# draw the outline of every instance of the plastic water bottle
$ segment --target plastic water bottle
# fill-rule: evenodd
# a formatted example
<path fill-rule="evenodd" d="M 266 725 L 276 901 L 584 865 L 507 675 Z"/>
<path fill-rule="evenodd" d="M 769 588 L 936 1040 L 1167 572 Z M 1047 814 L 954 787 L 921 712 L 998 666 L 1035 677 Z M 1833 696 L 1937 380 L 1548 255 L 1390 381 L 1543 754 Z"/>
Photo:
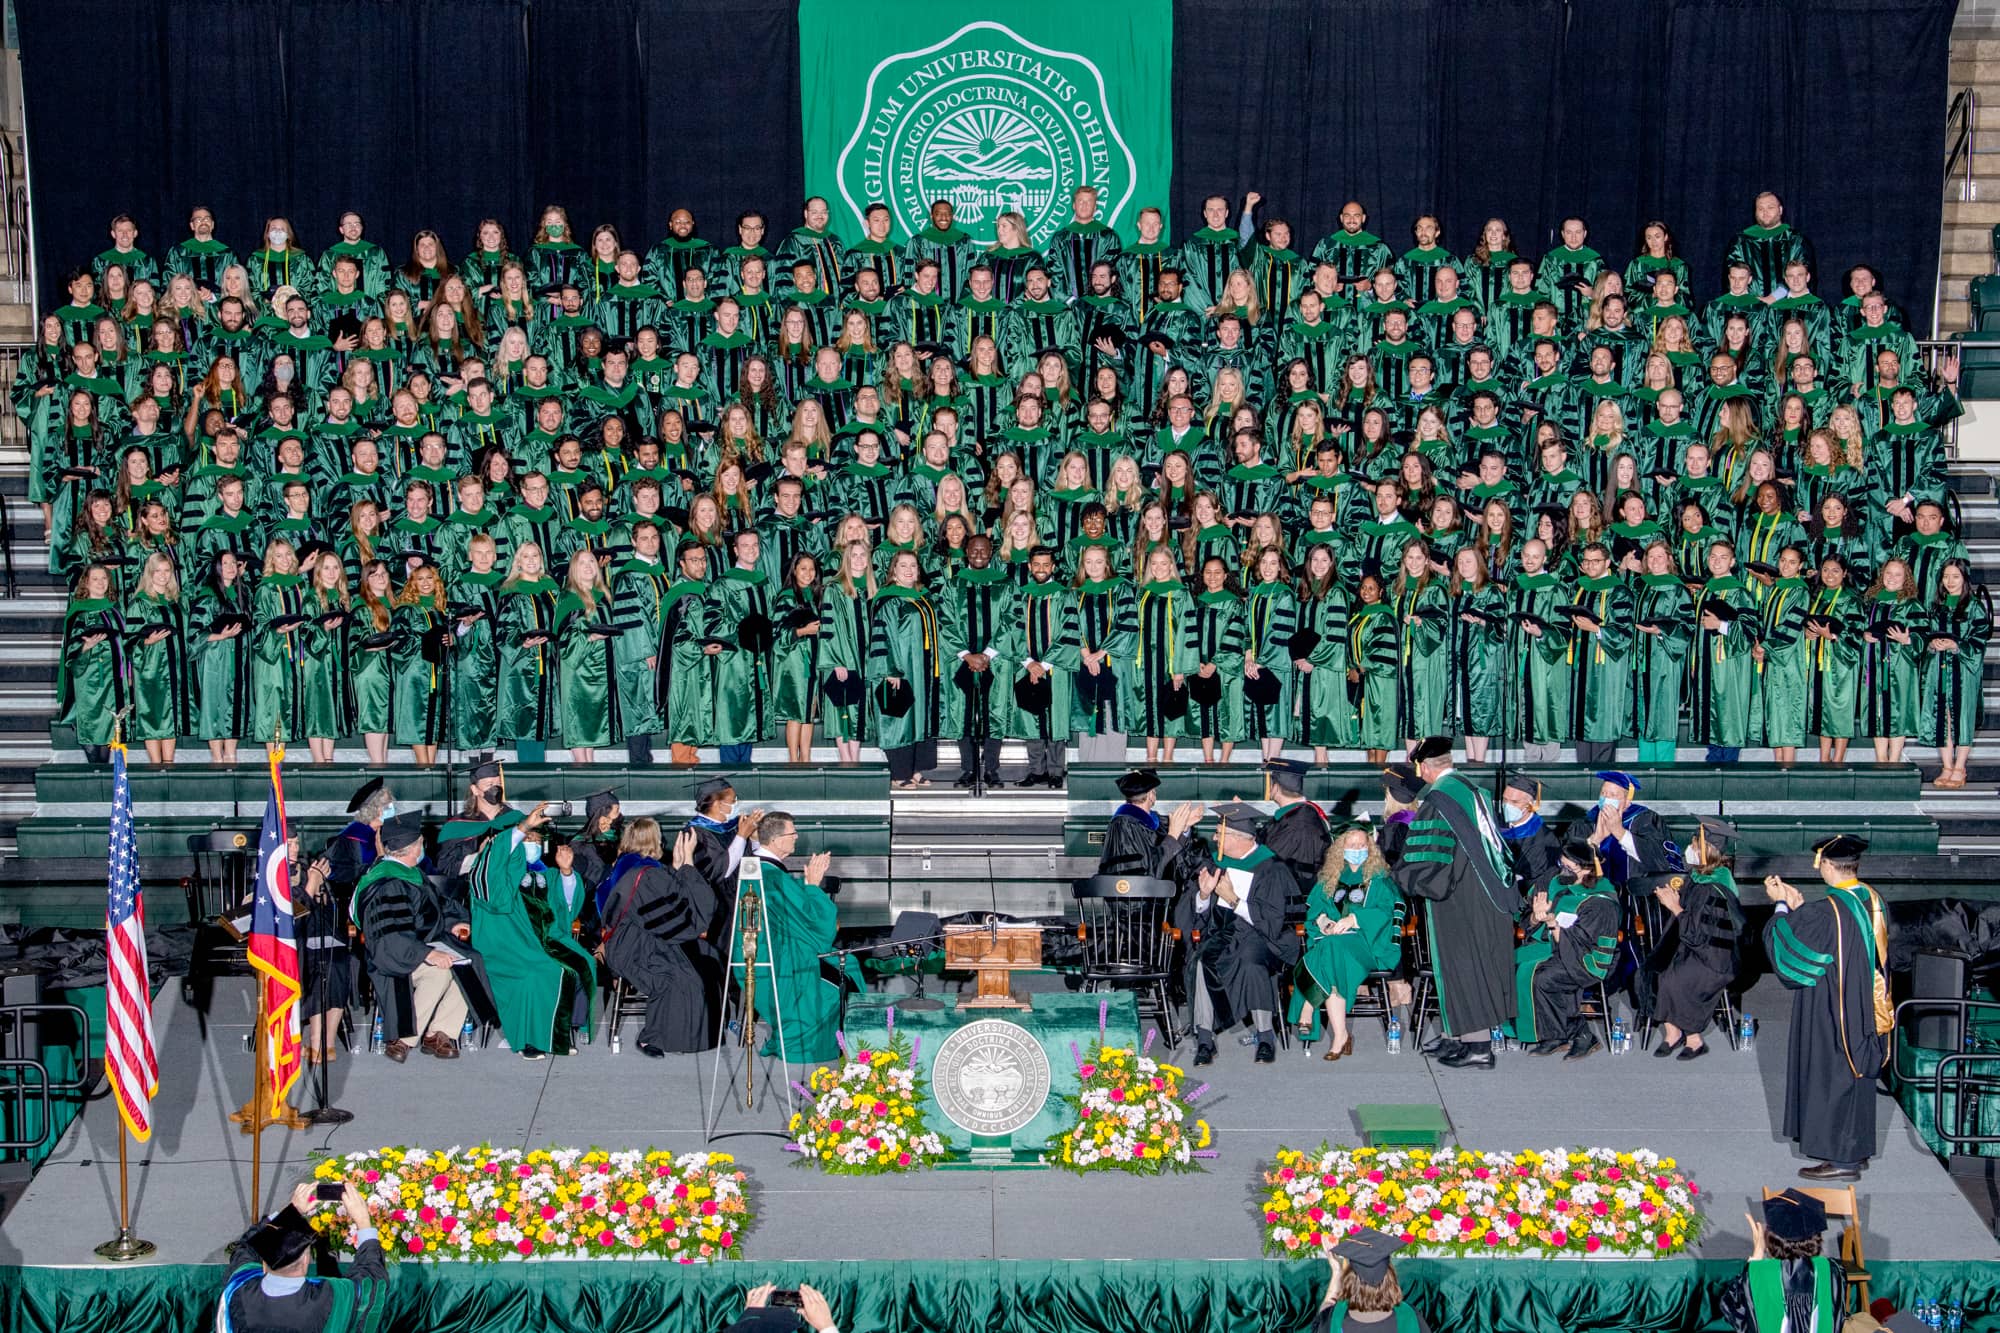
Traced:
<path fill-rule="evenodd" d="M 1630 1039 L 1629 1032 L 1625 1019 L 1621 1016 L 1614 1018 L 1611 1035 L 1611 1054 L 1622 1055 L 1628 1053 L 1630 1048 Z"/>
<path fill-rule="evenodd" d="M 1506 1051 L 1506 1039 L 1504 1030 L 1500 1026 L 1495 1026 L 1490 1029 L 1490 1040 L 1492 1044 L 1492 1049 L 1496 1052 Z"/>
<path fill-rule="evenodd" d="M 384 1025 L 382 1017 L 379 1013 L 374 1017 L 368 1049 L 372 1052 L 381 1052 L 384 1046 Z"/>
<path fill-rule="evenodd" d="M 1945 1324 L 1946 1333 L 1962 1333 L 1964 1318 L 1963 1300 L 1954 1298 L 1946 1309 Z"/>
<path fill-rule="evenodd" d="M 459 1040 L 459 1046 L 462 1053 L 468 1054 L 476 1050 L 475 1039 L 475 1027 L 472 1019 L 468 1016 L 461 1029 Z"/>
<path fill-rule="evenodd" d="M 1756 1021 L 1751 1015 L 1745 1013 L 1740 1016 L 1738 1032 L 1738 1052 L 1750 1052 L 1754 1050 L 1755 1043 Z"/>
<path fill-rule="evenodd" d="M 1402 1052 L 1403 1036 L 1401 1020 L 1392 1013 L 1387 1023 L 1387 1052 L 1391 1055 L 1398 1055 Z M 615 1052 L 617 1039 L 615 1032 L 613 1038 Z"/>

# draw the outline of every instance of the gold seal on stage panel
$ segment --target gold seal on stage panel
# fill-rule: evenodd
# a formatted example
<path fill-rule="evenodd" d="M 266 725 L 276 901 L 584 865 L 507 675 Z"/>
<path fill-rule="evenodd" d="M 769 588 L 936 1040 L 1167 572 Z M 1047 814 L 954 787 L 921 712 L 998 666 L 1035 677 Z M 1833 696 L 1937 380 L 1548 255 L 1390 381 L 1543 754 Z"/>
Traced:
<path fill-rule="evenodd" d="M 1049 1061 L 1038 1040 L 1020 1024 L 1000 1019 L 985 1019 L 966 1024 L 949 1035 L 940 1046 L 931 1070 L 931 1087 L 940 1107 L 952 1122 L 972 1134 L 1006 1135 L 1029 1124 L 1041 1111 L 1049 1095 L 1051 1083 Z"/>

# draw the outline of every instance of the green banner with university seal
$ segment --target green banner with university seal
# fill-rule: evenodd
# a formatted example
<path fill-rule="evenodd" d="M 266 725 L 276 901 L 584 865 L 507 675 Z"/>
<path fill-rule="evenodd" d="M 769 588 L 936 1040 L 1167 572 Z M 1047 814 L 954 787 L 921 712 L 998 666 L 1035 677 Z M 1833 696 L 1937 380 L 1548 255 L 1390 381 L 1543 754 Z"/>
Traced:
<path fill-rule="evenodd" d="M 898 242 L 924 229 L 933 200 L 952 202 L 956 224 L 982 245 L 994 241 L 995 220 L 1005 211 L 1023 214 L 1031 243 L 1040 248 L 1070 217 L 1074 191 L 1090 185 L 1099 191 L 1098 218 L 1129 239 L 1142 206 L 1166 206 L 1171 162 L 1172 0 L 1121 0 L 1117 3 L 1023 0 L 994 9 L 948 0 L 800 0 L 803 141 L 808 192 L 828 200 L 835 230 L 851 243 L 863 235 L 863 210 L 877 201 L 890 209 Z"/>

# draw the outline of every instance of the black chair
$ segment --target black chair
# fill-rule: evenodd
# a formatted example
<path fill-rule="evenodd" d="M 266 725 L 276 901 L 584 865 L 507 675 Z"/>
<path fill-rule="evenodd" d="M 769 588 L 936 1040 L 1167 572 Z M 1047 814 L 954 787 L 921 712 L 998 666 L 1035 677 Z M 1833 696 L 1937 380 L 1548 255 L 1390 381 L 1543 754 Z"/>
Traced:
<path fill-rule="evenodd" d="M 1081 981 L 1084 993 L 1118 990 L 1136 990 L 1142 1009 L 1149 1006 L 1156 1015 L 1167 1048 L 1175 1048 L 1181 1039 L 1168 995 L 1174 940 L 1169 930 L 1172 904 L 1178 890 L 1172 881 L 1150 877 L 1102 875 L 1074 881 L 1073 891 L 1082 919 L 1078 934 L 1082 947 Z"/>
<path fill-rule="evenodd" d="M 614 976 L 607 971 L 605 975 L 610 979 L 609 998 L 604 1007 L 606 1026 L 606 1043 L 611 1054 L 619 1054 L 623 1045 L 619 1035 L 623 1023 L 630 1018 L 643 1018 L 649 998 L 644 992 L 621 977 Z"/>
<path fill-rule="evenodd" d="M 1411 1049 L 1421 1051 L 1426 1025 L 1433 1020 L 1442 1021 L 1438 1000 L 1436 979 L 1427 928 L 1429 903 L 1422 900 L 1408 904 L 1410 909 L 1403 923 L 1402 936 L 1412 989 L 1411 1030 L 1407 1038 Z"/>
<path fill-rule="evenodd" d="M 1392 1010 L 1389 992 L 1389 984 L 1399 978 L 1399 968 L 1371 970 L 1348 1002 L 1347 1015 L 1350 1021 L 1359 1018 L 1374 1018 L 1382 1022 L 1385 1047 Z M 1392 928 L 1406 962 L 1408 958 L 1411 916 L 1407 906 L 1398 900 Z"/>
<path fill-rule="evenodd" d="M 254 895 L 256 851 L 248 833 L 219 829 L 188 837 L 187 844 L 194 871 L 182 881 L 188 916 L 195 932 L 189 971 L 182 983 L 182 998 L 196 1011 L 201 1039 L 206 1040 L 208 1015 L 215 977 L 252 975 L 242 938 L 223 925 L 223 920 L 244 916 Z"/>

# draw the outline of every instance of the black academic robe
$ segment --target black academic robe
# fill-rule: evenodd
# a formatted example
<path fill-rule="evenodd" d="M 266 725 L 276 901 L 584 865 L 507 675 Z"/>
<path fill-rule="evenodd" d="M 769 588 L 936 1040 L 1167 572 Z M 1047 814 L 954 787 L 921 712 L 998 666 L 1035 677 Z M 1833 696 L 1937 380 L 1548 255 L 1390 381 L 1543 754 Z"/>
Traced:
<path fill-rule="evenodd" d="M 1268 848 L 1259 848 L 1241 862 L 1218 857 L 1217 866 L 1236 873 L 1238 894 L 1249 904 L 1249 922 L 1217 895 L 1202 904 L 1199 885 L 1190 884 L 1173 903 L 1173 922 L 1185 942 L 1185 985 L 1191 998 L 1205 985 L 1215 1006 L 1215 1032 L 1249 1019 L 1254 1011 L 1278 1012 L 1279 1004 L 1278 977 L 1288 974 L 1302 953 L 1299 938 L 1286 918 L 1286 904 L 1302 894 L 1290 871 Z M 1249 877 L 1247 892 L 1239 880 L 1246 871 Z"/>
<path fill-rule="evenodd" d="M 1288 920 L 1300 920 L 1304 911 L 1304 895 L 1318 879 L 1332 842 L 1327 819 L 1321 808 L 1311 801 L 1299 800 L 1281 809 L 1274 819 L 1266 824 L 1259 838 L 1290 871 L 1300 896 L 1287 905 Z"/>
<path fill-rule="evenodd" d="M 611 888 L 604 911 L 603 961 L 613 973 L 645 992 L 648 1001 L 639 1041 L 667 1052 L 697 1052 L 712 1049 L 716 1039 L 716 1021 L 723 990 L 723 969 L 715 949 L 701 936 L 715 913 L 716 897 L 708 881 L 692 866 L 673 869 L 648 860 L 623 870 Z"/>
<path fill-rule="evenodd" d="M 1524 903 L 1558 871 L 1561 843 L 1539 814 L 1534 814 L 1521 824 L 1509 826 L 1502 833 L 1514 885 Z"/>
<path fill-rule="evenodd" d="M 1098 874 L 1170 878 L 1173 863 L 1185 846 L 1185 838 L 1169 838 L 1157 815 L 1128 803 L 1120 806 L 1106 829 Z"/>
<path fill-rule="evenodd" d="M 1658 973 L 1652 1017 L 1659 1023 L 1670 1023 L 1684 1032 L 1698 1034 L 1708 1027 L 1723 991 L 1735 980 L 1738 963 L 1738 947 L 1745 920 L 1729 870 L 1691 874 L 1681 889 L 1681 911 L 1669 938 L 1654 955 L 1666 954 Z"/>
<path fill-rule="evenodd" d="M 692 866 L 710 887 L 714 904 L 710 919 L 703 928 L 708 939 L 718 940 L 726 939 L 732 926 L 736 894 L 737 872 L 741 857 L 732 862 L 731 849 L 734 844 L 737 824 L 733 818 L 721 831 L 698 817 L 687 826 L 696 834 Z"/>
<path fill-rule="evenodd" d="M 362 931 L 367 953 L 367 968 L 376 993 L 386 1041 L 409 1040 L 424 1034 L 432 1015 L 416 1013 L 409 976 L 424 963 L 434 941 L 441 940 L 454 925 L 469 924 L 467 912 L 450 904 L 436 881 L 395 868 L 399 863 L 379 861 L 363 876 L 352 903 L 353 918 Z M 475 952 L 473 965 L 453 967 L 452 974 L 473 1013 L 475 1023 L 497 1024 L 498 1017 Z M 453 940 L 453 947 L 463 953 L 473 953 L 469 946 Z"/>
<path fill-rule="evenodd" d="M 1875 1081 L 1885 1059 L 1884 1039 L 1874 1029 L 1871 968 L 1875 948 L 1850 904 L 1861 904 L 1873 893 L 1833 889 L 1827 898 L 1808 902 L 1796 911 L 1775 913 L 1764 931 L 1765 948 L 1782 983 L 1794 993 L 1787 1061 L 1784 1130 L 1806 1156 L 1832 1162 L 1859 1163 L 1875 1152 L 1876 1108 Z"/>
<path fill-rule="evenodd" d="M 1401 892 L 1428 901 L 1428 934 L 1442 1027 L 1450 1036 L 1483 1038 L 1490 1029 L 1515 1019 L 1516 1003 L 1513 972 L 1514 916 L 1519 900 L 1511 884 L 1506 854 L 1488 798 L 1451 770 L 1424 790 L 1393 877 Z"/>
<path fill-rule="evenodd" d="M 250 1235 L 264 1224 L 260 1221 L 230 1245 L 227 1256 L 233 1270 L 219 1302 L 218 1318 L 213 1323 L 218 1333 L 348 1333 L 352 1330 L 377 1327 L 388 1282 L 385 1258 L 378 1239 L 369 1239 L 359 1244 L 342 1277 L 309 1277 L 297 1292 L 281 1296 L 268 1295 L 261 1286 L 264 1267 L 250 1244 Z"/>

